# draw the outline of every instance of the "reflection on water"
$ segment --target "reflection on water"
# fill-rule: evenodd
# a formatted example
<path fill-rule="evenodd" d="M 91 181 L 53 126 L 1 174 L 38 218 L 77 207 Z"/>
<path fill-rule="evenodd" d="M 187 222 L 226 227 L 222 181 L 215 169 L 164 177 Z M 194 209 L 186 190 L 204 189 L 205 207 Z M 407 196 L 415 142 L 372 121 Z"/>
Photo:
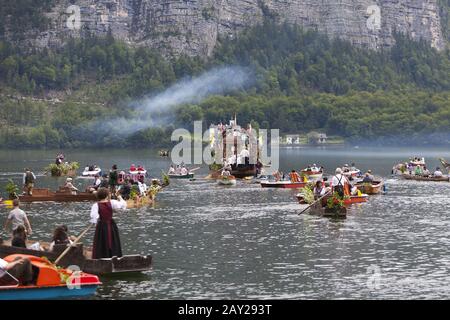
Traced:
<path fill-rule="evenodd" d="M 282 170 L 299 169 L 309 163 L 320 163 L 331 173 L 337 165 L 353 162 L 363 170 L 370 169 L 387 178 L 388 194 L 371 197 L 368 203 L 353 207 L 345 221 L 334 221 L 308 215 L 297 215 L 303 207 L 296 203 L 295 190 L 277 190 L 263 189 L 258 185 L 241 182 L 235 187 L 221 187 L 210 181 L 199 179 L 193 182 L 172 180 L 170 186 L 158 196 L 158 202 L 154 207 L 124 212 L 117 216 L 124 253 L 151 253 L 155 259 L 152 272 L 124 277 L 105 277 L 95 299 L 109 298 L 116 299 L 284 298 L 288 299 L 403 298 L 449 298 L 450 222 L 448 215 L 450 184 L 395 180 L 388 177 L 393 164 L 411 156 L 424 155 L 432 167 L 438 164 L 438 156 L 450 157 L 450 152 L 436 149 L 409 151 L 398 149 L 336 149 L 284 149 L 280 152 Z M 90 203 L 64 204 L 42 204 L 24 205 L 33 226 L 33 239 L 48 240 L 54 227 L 59 224 L 67 224 L 74 234 L 81 232 L 88 222 Z M 116 151 L 67 151 L 67 156 L 84 164 L 95 162 L 106 170 L 114 162 L 124 169 L 132 163 L 145 165 L 154 176 L 169 167 L 169 160 L 157 157 L 155 151 L 137 152 Z M 31 166 L 37 173 L 53 159 L 54 151 L 19 152 L 12 157 L 10 153 L 0 151 L 0 184 L 4 185 L 9 177 L 20 180 L 19 174 L 24 166 Z M 41 177 L 38 184 L 54 188 L 65 180 Z M 75 181 L 82 187 L 91 181 L 79 179 Z M 207 175 L 207 169 L 198 170 L 198 178 Z M 92 241 L 93 230 L 85 237 L 85 243 Z M 2 219 L 6 217 L 7 209 L 0 210 Z"/>

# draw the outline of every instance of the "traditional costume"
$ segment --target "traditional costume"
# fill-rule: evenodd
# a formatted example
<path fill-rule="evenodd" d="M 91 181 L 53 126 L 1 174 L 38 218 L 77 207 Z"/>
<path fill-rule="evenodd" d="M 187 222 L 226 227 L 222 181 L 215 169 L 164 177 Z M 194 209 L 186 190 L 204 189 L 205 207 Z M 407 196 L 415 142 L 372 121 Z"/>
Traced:
<path fill-rule="evenodd" d="M 113 218 L 113 211 L 126 209 L 127 205 L 125 201 L 123 199 L 119 200 L 112 200 L 105 202 L 99 202 L 94 204 L 91 209 L 91 223 L 96 223 L 96 227 L 93 246 L 92 259 L 110 258 L 114 256 L 122 256 L 121 246 L 119 234 L 117 226 Z"/>

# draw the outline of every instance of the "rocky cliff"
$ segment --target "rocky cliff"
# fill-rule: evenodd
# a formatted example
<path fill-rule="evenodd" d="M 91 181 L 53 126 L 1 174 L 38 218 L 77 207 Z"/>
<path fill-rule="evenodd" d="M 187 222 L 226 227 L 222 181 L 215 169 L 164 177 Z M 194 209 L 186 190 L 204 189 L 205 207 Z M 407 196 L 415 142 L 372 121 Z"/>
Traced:
<path fill-rule="evenodd" d="M 170 53 L 207 56 L 211 54 L 216 44 L 219 35 L 234 36 L 245 27 L 262 21 L 265 16 L 315 29 L 335 37 L 342 37 L 357 45 L 375 49 L 391 46 L 394 42 L 393 33 L 400 32 L 408 34 L 414 39 L 424 39 L 439 50 L 445 46 L 441 25 L 437 0 L 70 0 L 54 0 L 49 12 L 42 13 L 49 18 L 50 23 L 46 30 L 28 30 L 26 40 L 37 46 L 58 46 L 69 36 L 81 36 L 87 30 L 99 34 L 107 34 L 110 29 L 114 36 L 132 44 L 151 46 Z M 13 37 L 6 26 L 6 37 Z"/>

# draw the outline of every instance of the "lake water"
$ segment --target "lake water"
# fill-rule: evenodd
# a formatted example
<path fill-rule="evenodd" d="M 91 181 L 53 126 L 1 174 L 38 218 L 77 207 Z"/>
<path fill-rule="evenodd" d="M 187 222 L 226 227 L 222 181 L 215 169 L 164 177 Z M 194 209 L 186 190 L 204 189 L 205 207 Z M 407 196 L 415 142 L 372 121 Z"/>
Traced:
<path fill-rule="evenodd" d="M 354 162 L 362 170 L 372 169 L 374 173 L 386 178 L 387 194 L 371 197 L 367 203 L 352 207 L 346 220 L 336 221 L 309 215 L 297 215 L 304 208 L 295 201 L 296 190 L 279 190 L 263 189 L 258 185 L 239 181 L 236 187 L 221 187 L 210 181 L 199 179 L 195 181 L 171 181 L 171 185 L 158 195 L 154 207 L 127 211 L 116 215 L 125 254 L 153 254 L 154 262 L 152 271 L 129 277 L 104 277 L 94 299 L 237 299 L 241 298 L 326 299 L 368 298 L 373 299 L 450 299 L 450 218 L 448 208 L 450 204 L 450 183 L 423 183 L 412 181 L 396 180 L 389 177 L 392 166 L 413 156 L 425 156 L 430 168 L 439 165 L 438 157 L 450 158 L 450 151 L 443 149 L 379 148 L 371 149 L 329 148 L 325 149 L 280 149 L 281 170 L 300 169 L 310 163 L 322 164 L 330 173 L 341 164 Z M 49 240 L 55 225 L 66 224 L 75 236 L 87 227 L 91 203 L 58 204 L 54 203 L 23 205 L 32 224 L 34 233 L 30 239 Z M 114 163 L 124 169 L 132 163 L 145 165 L 151 175 L 160 177 L 161 170 L 167 171 L 171 160 L 158 157 L 156 150 L 73 151 L 65 150 L 66 159 L 82 164 L 95 163 L 107 170 Z M 53 162 L 57 151 L 40 150 L 36 151 L 0 151 L 0 185 L 2 192 L 9 177 L 20 182 L 23 168 L 30 167 L 39 174 L 47 164 Z M 65 180 L 38 175 L 37 186 L 55 188 Z M 84 244 L 91 244 L 93 233 L 92 229 L 84 239 Z M 205 166 L 196 172 L 199 178 L 208 175 Z M 0 217 L 3 224 L 8 211 L 1 207 Z M 82 187 L 91 181 L 78 179 L 74 182 Z"/>

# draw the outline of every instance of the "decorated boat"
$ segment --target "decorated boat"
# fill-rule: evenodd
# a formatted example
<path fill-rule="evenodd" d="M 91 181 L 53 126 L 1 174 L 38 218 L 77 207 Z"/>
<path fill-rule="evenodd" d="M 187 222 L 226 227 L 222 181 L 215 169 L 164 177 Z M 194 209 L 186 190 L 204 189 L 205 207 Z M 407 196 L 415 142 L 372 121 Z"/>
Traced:
<path fill-rule="evenodd" d="M 65 176 L 74 177 L 77 175 L 77 171 L 80 165 L 76 162 L 72 162 L 70 163 L 66 162 L 64 163 L 58 164 L 54 164 L 54 163 L 49 165 L 44 169 L 46 174 L 50 173 L 51 176 L 56 177 L 60 177 Z"/>
<path fill-rule="evenodd" d="M 217 179 L 217 183 L 220 185 L 236 185 L 236 178 L 233 176 L 224 176 L 222 175 Z"/>
<path fill-rule="evenodd" d="M 440 177 L 430 176 L 423 176 L 407 174 L 405 174 L 401 176 L 403 177 L 401 178 L 408 180 L 422 181 L 435 182 L 449 182 L 449 176 L 445 175 Z"/>
<path fill-rule="evenodd" d="M 139 195 L 140 190 L 132 190 L 132 199 L 126 200 L 127 204 L 127 209 L 136 209 L 141 208 L 146 206 L 150 206 L 154 204 L 156 196 L 163 188 L 170 184 L 168 181 L 166 183 L 162 183 L 157 179 L 153 179 L 151 185 L 145 193 L 144 197 Z"/>
<path fill-rule="evenodd" d="M 319 202 L 314 204 L 309 208 L 308 213 L 312 215 L 317 215 L 322 217 L 333 218 L 346 218 L 347 216 L 347 210 L 349 210 L 345 207 L 337 208 L 338 209 L 332 208 L 332 209 L 325 206 L 324 207 L 322 203 Z"/>
<path fill-rule="evenodd" d="M 97 199 L 95 194 L 87 192 L 78 192 L 74 193 L 70 190 L 63 187 L 60 187 L 57 191 L 53 192 L 46 188 L 34 188 L 32 195 L 19 195 L 19 200 L 22 202 L 47 202 L 51 201 L 56 202 L 73 202 L 92 201 L 96 201 Z"/>
<path fill-rule="evenodd" d="M 92 248 L 83 246 L 80 242 L 74 247 L 59 261 L 58 265 L 62 267 L 67 267 L 73 265 L 77 265 L 84 272 L 100 275 L 122 273 L 131 273 L 147 271 L 151 270 L 152 260 L 152 255 L 126 255 L 119 257 L 96 259 L 92 259 Z M 44 250 L 37 250 L 11 246 L 9 240 L 5 240 L 0 247 L 0 259 L 13 254 L 24 254 L 39 257 L 44 257 L 53 262 L 57 259 L 66 248 L 66 245 L 55 245 L 52 251 L 48 251 L 49 244 L 44 242 L 39 243 Z M 30 240 L 27 244 L 29 246 L 33 244 Z"/>
<path fill-rule="evenodd" d="M 97 167 L 92 168 L 86 167 L 83 172 L 82 175 L 84 177 L 91 177 L 100 176 L 102 172 L 101 168 Z"/>
<path fill-rule="evenodd" d="M 239 179 L 250 177 L 254 177 L 260 174 L 263 166 L 259 159 L 260 153 L 260 146 L 255 129 L 254 131 L 249 123 L 246 129 L 237 124 L 236 116 L 230 121 L 228 125 L 224 124 L 214 125 L 210 126 L 210 144 L 211 156 L 215 159 L 214 163 L 209 166 L 211 178 L 216 179 L 220 176 L 222 170 L 225 165 L 230 165 L 230 174 Z"/>
<path fill-rule="evenodd" d="M 361 181 L 357 182 L 355 185 L 361 192 L 369 195 L 373 195 L 378 194 L 382 191 L 384 182 L 382 180 L 380 181 L 365 182 Z"/>
<path fill-rule="evenodd" d="M 262 188 L 285 188 L 292 189 L 301 188 L 305 187 L 308 183 L 309 182 L 294 182 L 283 180 L 281 181 L 261 181 L 260 183 Z"/>
<path fill-rule="evenodd" d="M 29 259 L 36 273 L 35 280 L 32 285 L 19 285 L 18 281 L 11 276 L 12 284 L 0 286 L 0 300 L 19 300 L 42 299 L 49 299 L 73 297 L 84 297 L 92 295 L 96 292 L 97 287 L 101 284 L 98 277 L 89 273 L 74 271 L 67 269 L 59 269 L 47 260 L 36 256 L 21 254 L 13 254 L 2 258 L 8 262 L 12 262 L 18 258 L 25 258 Z"/>

